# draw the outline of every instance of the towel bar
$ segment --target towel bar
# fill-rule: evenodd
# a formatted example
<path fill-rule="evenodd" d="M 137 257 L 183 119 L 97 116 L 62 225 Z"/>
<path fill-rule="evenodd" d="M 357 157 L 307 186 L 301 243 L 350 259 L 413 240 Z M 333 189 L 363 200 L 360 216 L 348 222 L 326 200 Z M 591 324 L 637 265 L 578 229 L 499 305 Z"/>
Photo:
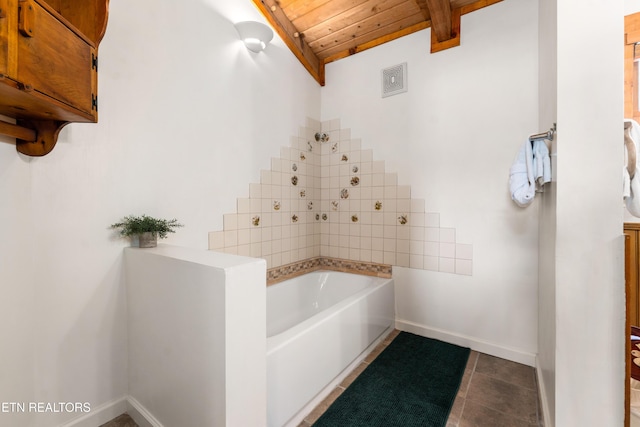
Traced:
<path fill-rule="evenodd" d="M 536 134 L 529 136 L 529 141 L 532 142 L 539 140 L 543 140 L 546 139 L 550 141 L 553 141 L 555 132 L 556 130 L 556 126 L 555 122 L 552 128 L 551 128 L 546 132 Z"/>

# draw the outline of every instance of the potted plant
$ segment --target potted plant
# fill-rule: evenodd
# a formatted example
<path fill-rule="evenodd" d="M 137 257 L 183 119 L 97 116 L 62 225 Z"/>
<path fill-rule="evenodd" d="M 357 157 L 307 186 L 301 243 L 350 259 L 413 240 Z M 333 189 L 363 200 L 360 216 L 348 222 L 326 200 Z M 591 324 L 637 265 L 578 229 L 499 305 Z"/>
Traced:
<path fill-rule="evenodd" d="M 126 216 L 119 222 L 112 224 L 110 228 L 120 229 L 120 235 L 127 237 L 137 236 L 139 240 L 139 247 L 144 248 L 157 247 L 157 237 L 165 238 L 168 233 L 175 233 L 175 228 L 184 226 L 178 223 L 176 219 L 167 220 L 154 218 L 144 214 L 141 216 Z"/>

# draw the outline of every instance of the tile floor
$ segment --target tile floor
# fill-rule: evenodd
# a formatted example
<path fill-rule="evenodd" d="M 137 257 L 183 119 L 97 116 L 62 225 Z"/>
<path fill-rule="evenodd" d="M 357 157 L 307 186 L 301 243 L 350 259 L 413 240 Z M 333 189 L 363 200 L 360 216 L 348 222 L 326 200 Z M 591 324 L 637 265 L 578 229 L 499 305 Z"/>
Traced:
<path fill-rule="evenodd" d="M 98 427 L 139 427 L 129 415 L 125 413 L 110 421 Z"/>
<path fill-rule="evenodd" d="M 542 427 L 543 423 L 539 403 L 536 378 L 534 368 L 485 354 L 472 351 L 463 377 L 462 382 L 447 423 L 447 427 Z M 396 329 L 366 357 L 364 361 L 349 374 L 330 395 L 311 412 L 298 427 L 310 427 L 331 404 L 384 349 L 400 333 Z M 128 415 L 124 414 L 119 417 L 99 427 L 138 427 Z"/>
<path fill-rule="evenodd" d="M 472 350 L 463 378 L 462 382 L 447 423 L 447 427 L 543 427 L 542 415 L 540 410 L 535 372 L 534 368 L 481 353 Z M 400 332 L 395 330 L 347 377 L 297 427 L 310 427 L 333 402 Z"/>

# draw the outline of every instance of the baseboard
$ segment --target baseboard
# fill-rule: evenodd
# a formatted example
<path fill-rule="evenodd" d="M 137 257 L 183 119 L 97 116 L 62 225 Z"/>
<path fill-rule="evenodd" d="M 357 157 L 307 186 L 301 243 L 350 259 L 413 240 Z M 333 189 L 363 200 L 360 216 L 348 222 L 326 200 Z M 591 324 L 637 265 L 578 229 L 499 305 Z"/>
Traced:
<path fill-rule="evenodd" d="M 546 427 L 553 427 L 554 425 L 551 420 L 551 416 L 548 404 L 548 398 L 545 385 L 544 380 L 542 373 L 543 370 L 539 364 L 538 358 L 536 358 L 536 372 L 538 391 L 539 395 L 540 405 L 542 412 L 544 424 L 542 424 Z"/>
<path fill-rule="evenodd" d="M 60 427 L 94 427 L 99 426 L 117 417 L 127 411 L 127 397 L 122 397 L 120 398 L 106 403 L 94 408 L 92 407 L 90 412 L 76 418 L 67 423 L 60 425 Z"/>
<path fill-rule="evenodd" d="M 94 427 L 99 426 L 110 421 L 126 412 L 137 423 L 139 427 L 164 427 L 144 406 L 131 396 L 126 396 L 101 405 L 95 408 L 92 408 L 90 412 L 78 417 L 67 423 L 61 425 L 58 427 Z"/>
<path fill-rule="evenodd" d="M 131 396 L 127 396 L 127 412 L 132 419 L 137 423 L 139 427 L 164 427 L 143 405 Z"/>
<path fill-rule="evenodd" d="M 400 319 L 396 319 L 396 328 L 400 330 L 435 339 L 470 348 L 477 351 L 530 366 L 535 368 L 536 362 L 536 355 L 534 354 L 503 346 L 476 338 L 450 332 Z"/>

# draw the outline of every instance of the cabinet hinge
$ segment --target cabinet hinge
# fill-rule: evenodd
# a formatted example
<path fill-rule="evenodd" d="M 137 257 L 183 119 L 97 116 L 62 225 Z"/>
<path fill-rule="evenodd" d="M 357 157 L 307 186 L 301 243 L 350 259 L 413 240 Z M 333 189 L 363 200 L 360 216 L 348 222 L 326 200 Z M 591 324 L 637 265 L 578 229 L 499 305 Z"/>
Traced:
<path fill-rule="evenodd" d="M 92 53 L 91 65 L 92 69 L 95 69 L 97 73 L 98 69 L 98 57 L 96 56 Z"/>
<path fill-rule="evenodd" d="M 96 95 L 92 94 L 92 110 L 94 110 L 98 111 L 98 99 Z"/>

